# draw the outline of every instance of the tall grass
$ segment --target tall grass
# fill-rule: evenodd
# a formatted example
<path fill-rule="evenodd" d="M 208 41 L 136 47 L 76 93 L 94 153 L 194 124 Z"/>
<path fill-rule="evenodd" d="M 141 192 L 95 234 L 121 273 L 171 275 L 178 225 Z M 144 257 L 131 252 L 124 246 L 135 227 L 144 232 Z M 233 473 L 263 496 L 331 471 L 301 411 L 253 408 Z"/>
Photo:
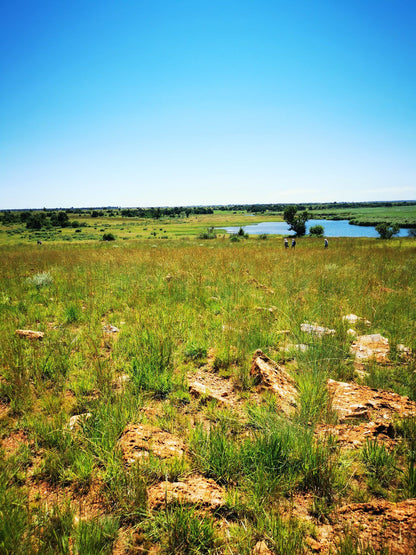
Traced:
<path fill-rule="evenodd" d="M 116 243 L 44 243 L 41 249 L 18 243 L 1 246 L 0 285 L 0 401 L 6 409 L 0 423 L 3 438 L 22 431 L 27 435 L 29 462 L 16 464 L 18 472 L 11 472 L 13 458 L 5 456 L 0 478 L 3 520 L 0 525 L 1 549 L 7 553 L 16 545 L 27 554 L 43 545 L 44 553 L 54 549 L 109 550 L 117 526 L 140 525 L 150 517 L 148 533 L 166 549 L 207 552 L 218 548 L 217 530 L 209 518 L 198 528 L 195 514 L 185 515 L 181 508 L 149 517 L 147 506 L 147 485 L 165 474 L 172 480 L 180 478 L 184 470 L 199 471 L 237 492 L 244 501 L 238 511 L 253 537 L 263 537 L 274 552 L 301 552 L 300 532 L 293 522 L 286 526 L 275 511 L 280 499 L 305 491 L 316 500 L 316 513 L 349 496 L 338 448 L 330 436 L 319 443 L 313 433 L 321 423 L 335 422 L 325 387 L 326 379 L 352 380 L 354 374 L 343 315 L 351 312 L 371 321 L 371 328 L 358 328 L 359 333 L 378 332 L 390 338 L 393 362 L 389 367 L 373 365 L 366 383 L 388 388 L 416 399 L 415 358 L 402 359 L 393 347 L 398 342 L 416 350 L 415 318 L 416 308 L 416 250 L 413 242 L 334 239 L 327 251 L 314 239 L 300 239 L 295 252 L 285 252 L 280 239 L 231 241 L 218 238 L 211 241 L 140 239 L 136 242 L 119 240 L 127 230 L 117 229 Z M 185 466 L 139 465 L 136 470 L 125 470 L 117 446 L 120 435 L 127 423 L 150 422 L 185 438 L 199 418 L 199 405 L 188 397 L 186 375 L 206 364 L 209 353 L 215 370 L 235 380 L 241 394 L 250 397 L 250 361 L 256 348 L 287 364 L 299 390 L 298 408 L 292 419 L 281 418 L 272 399 L 259 405 L 249 404 L 238 425 L 233 425 L 236 415 L 208 405 L 205 416 L 218 423 L 192 430 L 188 444 L 191 455 Z M 40 499 L 27 507 L 28 480 L 46 481 L 53 490 L 65 489 L 73 496 L 86 496 L 93 485 L 99 488 L 111 521 L 99 521 L 74 529 L 64 506 L 45 513 Z M 393 467 L 389 453 L 372 444 L 365 446 L 363 464 L 367 478 L 402 488 L 404 496 L 415 496 L 415 458 L 409 432 L 403 432 L 407 445 L 402 472 L 389 474 Z M 305 321 L 336 329 L 336 336 L 318 338 L 300 332 L 300 325 Z M 28 341 L 14 335 L 17 328 L 45 331 L 43 342 Z M 75 431 L 68 430 L 69 417 L 88 412 L 93 415 Z M 111 335 L 102 330 L 104 325 L 113 324 L 121 331 Z M 288 354 L 285 348 L 302 343 L 309 347 L 304 353 L 293 347 Z M 175 233 L 185 233 L 184 224 L 177 224 Z M 127 377 L 122 388 L 117 386 L 119 376 Z M 55 522 L 60 531 L 56 538 L 51 531 Z M 295 352 L 296 363 L 287 361 Z"/>

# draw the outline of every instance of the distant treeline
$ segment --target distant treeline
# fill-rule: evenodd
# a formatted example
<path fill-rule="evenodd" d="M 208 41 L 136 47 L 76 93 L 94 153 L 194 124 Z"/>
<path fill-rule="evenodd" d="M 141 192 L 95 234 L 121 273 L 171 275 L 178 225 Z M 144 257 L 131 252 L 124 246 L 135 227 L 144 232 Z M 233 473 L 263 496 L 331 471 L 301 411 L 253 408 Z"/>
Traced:
<path fill-rule="evenodd" d="M 283 212 L 287 206 L 291 205 L 296 206 L 299 211 L 307 210 L 312 211 L 316 211 L 332 209 L 341 209 L 364 208 L 380 207 L 407 206 L 416 205 L 416 201 L 395 201 L 375 202 L 343 202 L 321 203 L 295 204 L 297 203 L 275 204 L 263 204 L 241 205 L 214 206 L 217 209 L 232 211 L 245 211 L 254 213 L 271 212 Z"/>
<path fill-rule="evenodd" d="M 51 210 L 47 209 L 39 210 L 6 210 L 0 213 L 0 222 L 5 225 L 16 224 L 25 224 L 28 229 L 33 229 L 37 230 L 58 227 L 82 227 L 88 225 L 84 222 L 69 219 L 78 216 L 95 218 L 102 217 L 117 217 L 140 218 L 159 219 L 162 217 L 188 217 L 193 214 L 213 214 L 213 209 L 210 207 L 170 207 L 162 208 L 158 207 L 154 208 L 137 208 L 119 209 L 115 208 L 107 209 L 73 209 Z"/>
<path fill-rule="evenodd" d="M 85 218 L 112 217 L 159 219 L 163 217 L 178 218 L 194 215 L 213 214 L 214 210 L 218 210 L 235 212 L 240 211 L 251 213 L 282 213 L 290 204 L 283 204 L 244 204 L 205 206 L 173 207 L 127 208 L 108 207 L 104 208 L 83 208 L 28 210 L 5 210 L 0 213 L 0 222 L 5 225 L 16 224 L 23 224 L 29 229 L 46 229 L 56 227 L 80 227 L 88 225 L 84 222 L 80 222 L 76 218 L 77 216 Z M 322 203 L 292 204 L 300 211 L 318 211 L 332 209 L 344 209 L 382 207 L 405 206 L 416 205 L 416 201 L 396 201 L 392 202 L 344 202 Z M 333 213 L 334 219 L 336 219 L 336 213 Z M 370 225 L 364 223 L 359 225 Z"/>

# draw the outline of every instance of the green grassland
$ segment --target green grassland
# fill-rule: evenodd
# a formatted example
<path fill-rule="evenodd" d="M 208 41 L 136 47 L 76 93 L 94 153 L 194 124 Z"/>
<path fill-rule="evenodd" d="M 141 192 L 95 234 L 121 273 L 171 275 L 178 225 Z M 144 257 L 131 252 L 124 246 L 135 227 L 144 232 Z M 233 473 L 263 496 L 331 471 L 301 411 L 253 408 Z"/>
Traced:
<path fill-rule="evenodd" d="M 317 426 L 335 421 L 325 384 L 327 379 L 356 381 L 344 314 L 355 313 L 371 321 L 371 332 L 384 334 L 393 346 L 390 364 L 371 364 L 361 383 L 391 390 L 416 400 L 415 357 L 402 360 L 394 347 L 400 343 L 416 351 L 416 240 L 333 239 L 327 251 L 320 240 L 300 238 L 295 252 L 283 250 L 280 238 L 249 238 L 234 242 L 222 235 L 209 241 L 198 238 L 207 227 L 264 220 L 264 216 L 217 213 L 178 220 L 127 221 L 121 218 L 86 219 L 80 233 L 68 227 L 50 237 L 4 226 L 0 236 L 0 426 L 2 442 L 0 453 L 0 553 L 110 553 L 122 538 L 127 553 L 140 553 L 138 546 L 158 545 L 162 553 L 250 553 L 257 540 L 264 539 L 275 554 L 308 553 L 305 536 L 314 536 L 314 523 L 322 522 L 335 506 L 376 497 L 396 501 L 416 496 L 414 436 L 406 433 L 393 451 L 371 445 L 345 453 L 332 436 L 318 442 L 313 434 Z M 173 481 L 197 471 L 223 487 L 227 495 L 226 508 L 213 513 L 176 506 L 150 511 L 146 493 L 151 485 L 165 479 Z M 182 438 L 188 447 L 187 457 L 168 464 L 150 458 L 126 470 L 117 441 L 128 423 L 150 423 Z M 299 404 L 292 418 L 281 418 L 273 396 L 265 396 L 263 402 L 252 402 L 254 384 L 248 371 L 256 348 L 287 367 L 299 389 Z M 211 355 L 216 374 L 233 379 L 245 404 L 237 411 L 189 396 L 187 378 L 205 365 Z M 337 334 L 319 339 L 301 333 L 299 325 L 307 320 L 335 329 Z M 310 519 L 307 524 L 289 511 L 297 495 L 304 498 Z M 90 412 L 91 418 L 73 434 L 67 426 L 71 416 Z M 44 331 L 44 341 L 29 341 L 14 334 L 17 329 Z M 306 342 L 310 349 L 289 355 L 285 347 Z M 397 429 L 416 429 L 414 419 L 398 424 Z M 114 386 L 121 375 L 129 377 L 121 392 Z M 118 334 L 105 334 L 104 325 L 118 326 Z M 102 234 L 111 231 L 117 240 L 103 243 Z"/>
<path fill-rule="evenodd" d="M 341 208 L 329 208 L 322 210 L 315 210 L 310 213 L 313 218 L 335 219 L 346 219 L 352 221 L 358 225 L 375 225 L 379 223 L 385 223 L 398 224 L 402 227 L 416 227 L 416 205 L 402 206 L 393 206 L 388 207 L 384 206 L 377 207 Z"/>

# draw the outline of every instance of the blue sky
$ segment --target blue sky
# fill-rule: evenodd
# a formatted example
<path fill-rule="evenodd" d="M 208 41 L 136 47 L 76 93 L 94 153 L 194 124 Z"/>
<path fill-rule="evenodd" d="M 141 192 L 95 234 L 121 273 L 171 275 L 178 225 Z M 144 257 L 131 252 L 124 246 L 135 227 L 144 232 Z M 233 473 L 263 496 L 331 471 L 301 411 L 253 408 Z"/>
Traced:
<path fill-rule="evenodd" d="M 414 1 L 368 0 L 328 1 L 208 0 L 30 1 L 16 0 L 3 5 L 0 21 L 0 208 L 28 208 L 84 206 L 162 206 L 202 204 L 307 202 L 416 199 L 416 5 Z"/>

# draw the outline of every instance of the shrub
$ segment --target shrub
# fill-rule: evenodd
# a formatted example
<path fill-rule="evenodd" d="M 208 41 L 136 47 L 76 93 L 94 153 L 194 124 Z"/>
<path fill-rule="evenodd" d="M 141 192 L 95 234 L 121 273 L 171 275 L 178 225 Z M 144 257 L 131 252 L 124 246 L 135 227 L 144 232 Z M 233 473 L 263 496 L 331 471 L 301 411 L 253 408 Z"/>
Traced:
<path fill-rule="evenodd" d="M 310 227 L 309 231 L 310 235 L 317 237 L 319 237 L 323 236 L 324 232 L 324 227 L 321 225 L 317 225 Z"/>
<path fill-rule="evenodd" d="M 198 239 L 208 240 L 211 239 L 215 239 L 216 237 L 216 235 L 212 226 L 211 228 L 207 228 L 207 230 L 206 231 L 201 233 L 198 235 Z"/>
<path fill-rule="evenodd" d="M 104 233 L 102 239 L 104 241 L 115 241 L 116 238 L 115 238 L 114 234 L 110 233 Z"/>

